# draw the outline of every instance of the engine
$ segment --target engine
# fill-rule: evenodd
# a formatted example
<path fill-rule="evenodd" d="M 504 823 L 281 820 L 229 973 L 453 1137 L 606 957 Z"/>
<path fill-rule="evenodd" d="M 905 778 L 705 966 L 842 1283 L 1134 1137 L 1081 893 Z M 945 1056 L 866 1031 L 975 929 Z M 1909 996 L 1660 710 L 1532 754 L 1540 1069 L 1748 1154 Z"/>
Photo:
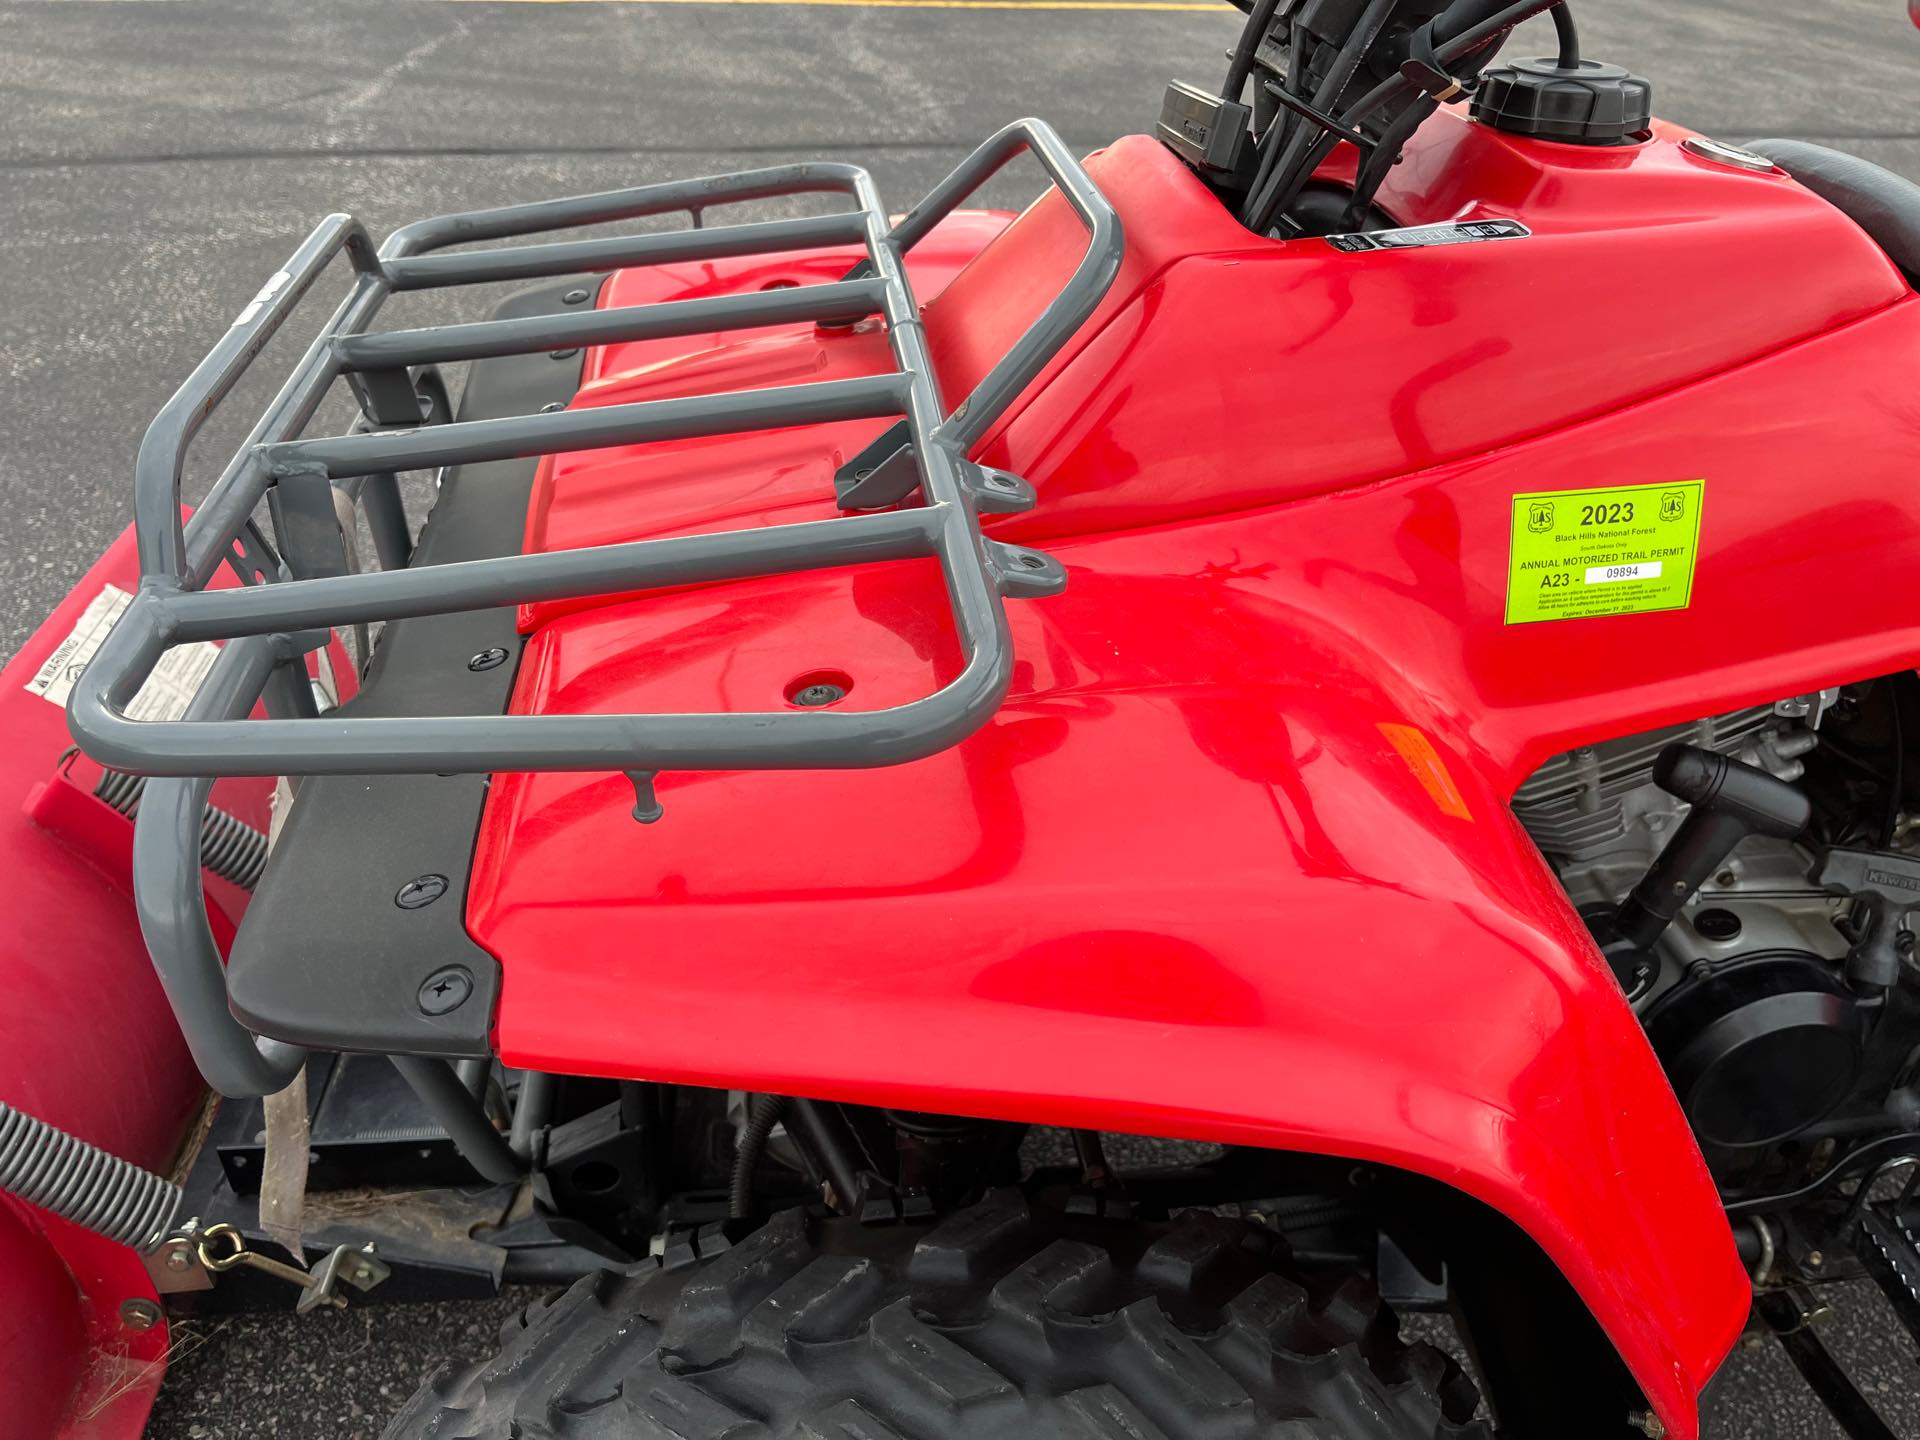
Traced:
<path fill-rule="evenodd" d="M 1907 912 L 1920 906 L 1920 836 L 1905 807 L 1909 763 L 1901 708 L 1916 698 L 1914 676 L 1905 675 L 1717 715 L 1687 725 L 1611 740 L 1555 757 L 1518 789 L 1512 808 L 1556 870 L 1639 1015 L 1723 1188 L 1735 1193 L 1788 1187 L 1853 1144 L 1920 1124 L 1914 1057 L 1920 1053 L 1920 998 Z M 1652 890 L 1657 916 L 1635 909 Z"/>

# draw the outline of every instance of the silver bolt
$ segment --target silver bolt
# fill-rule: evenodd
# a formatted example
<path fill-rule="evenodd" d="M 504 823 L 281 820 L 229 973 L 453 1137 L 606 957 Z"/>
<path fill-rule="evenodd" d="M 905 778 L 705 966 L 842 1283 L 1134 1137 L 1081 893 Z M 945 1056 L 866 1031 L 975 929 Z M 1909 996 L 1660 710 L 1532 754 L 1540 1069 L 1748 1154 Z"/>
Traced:
<path fill-rule="evenodd" d="M 128 1329 L 142 1332 L 150 1330 L 160 1323 L 163 1317 L 159 1305 L 150 1299 L 134 1298 L 123 1302 L 120 1308 L 121 1323 Z"/>
<path fill-rule="evenodd" d="M 185 1244 L 176 1243 L 167 1249 L 164 1261 L 165 1269 L 178 1272 L 187 1270 L 191 1264 L 191 1257 Z"/>

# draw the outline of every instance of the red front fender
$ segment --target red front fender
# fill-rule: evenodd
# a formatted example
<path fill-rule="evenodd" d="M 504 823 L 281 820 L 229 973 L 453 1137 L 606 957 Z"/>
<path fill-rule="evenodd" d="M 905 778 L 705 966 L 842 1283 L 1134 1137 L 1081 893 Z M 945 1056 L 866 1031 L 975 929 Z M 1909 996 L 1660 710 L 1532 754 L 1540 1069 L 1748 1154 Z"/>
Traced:
<path fill-rule="evenodd" d="M 1224 586 L 1167 579 L 1166 538 L 1109 542 L 1111 567 L 1129 547 L 1154 567 L 1138 574 L 1078 573 L 1064 596 L 1016 612 L 1016 651 L 1035 666 L 991 725 L 950 753 L 885 772 L 665 776 L 660 825 L 634 825 L 613 776 L 498 776 L 476 863 L 469 925 L 504 965 L 497 1043 L 507 1063 L 1337 1154 L 1436 1176 L 1518 1221 L 1573 1281 L 1676 1436 L 1696 1432 L 1696 1397 L 1744 1324 L 1750 1293 L 1706 1167 L 1636 1019 L 1492 776 L 1447 746 L 1423 698 L 1310 616 Z M 905 571 L 735 587 L 723 618 L 699 595 L 571 617 L 534 637 L 521 701 L 548 710 L 593 701 L 629 710 L 736 705 L 793 656 L 734 643 L 783 618 L 829 659 L 860 651 L 840 626 L 866 627 L 909 656 L 920 641 L 905 617 L 929 612 Z M 1156 685 L 1153 671 L 1175 649 L 1190 674 L 1214 650 L 1243 656 L 1234 685 Z M 1117 655 L 1112 618 L 1156 617 Z M 845 611 L 810 603 L 836 584 L 857 592 Z M 628 669 L 609 657 L 628 646 L 648 663 Z"/>

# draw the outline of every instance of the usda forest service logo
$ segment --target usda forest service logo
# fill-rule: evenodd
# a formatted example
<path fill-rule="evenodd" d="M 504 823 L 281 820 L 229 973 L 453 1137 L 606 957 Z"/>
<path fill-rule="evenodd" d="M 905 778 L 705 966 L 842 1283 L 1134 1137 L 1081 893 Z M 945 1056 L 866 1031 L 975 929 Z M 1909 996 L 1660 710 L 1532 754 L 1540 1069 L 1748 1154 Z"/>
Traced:
<path fill-rule="evenodd" d="M 1551 530 L 1554 522 L 1555 508 L 1553 503 L 1537 501 L 1530 504 L 1528 515 L 1529 530 L 1534 533 L 1545 533 Z"/>
<path fill-rule="evenodd" d="M 1684 491 L 1671 491 L 1663 494 L 1660 503 L 1660 519 L 1665 522 L 1675 522 L 1685 518 L 1687 497 Z"/>

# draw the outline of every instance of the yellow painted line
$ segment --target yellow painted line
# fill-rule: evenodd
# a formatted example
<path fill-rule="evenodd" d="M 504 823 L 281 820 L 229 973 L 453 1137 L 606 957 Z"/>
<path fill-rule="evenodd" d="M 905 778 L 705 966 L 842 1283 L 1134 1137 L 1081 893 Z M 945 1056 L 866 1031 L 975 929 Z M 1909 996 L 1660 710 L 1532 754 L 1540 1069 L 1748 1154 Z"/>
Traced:
<path fill-rule="evenodd" d="M 586 4 L 601 3 L 716 5 L 808 6 L 817 7 L 996 10 L 1198 12 L 1239 12 L 1234 5 L 1190 0 L 443 0 L 443 3 Z"/>

